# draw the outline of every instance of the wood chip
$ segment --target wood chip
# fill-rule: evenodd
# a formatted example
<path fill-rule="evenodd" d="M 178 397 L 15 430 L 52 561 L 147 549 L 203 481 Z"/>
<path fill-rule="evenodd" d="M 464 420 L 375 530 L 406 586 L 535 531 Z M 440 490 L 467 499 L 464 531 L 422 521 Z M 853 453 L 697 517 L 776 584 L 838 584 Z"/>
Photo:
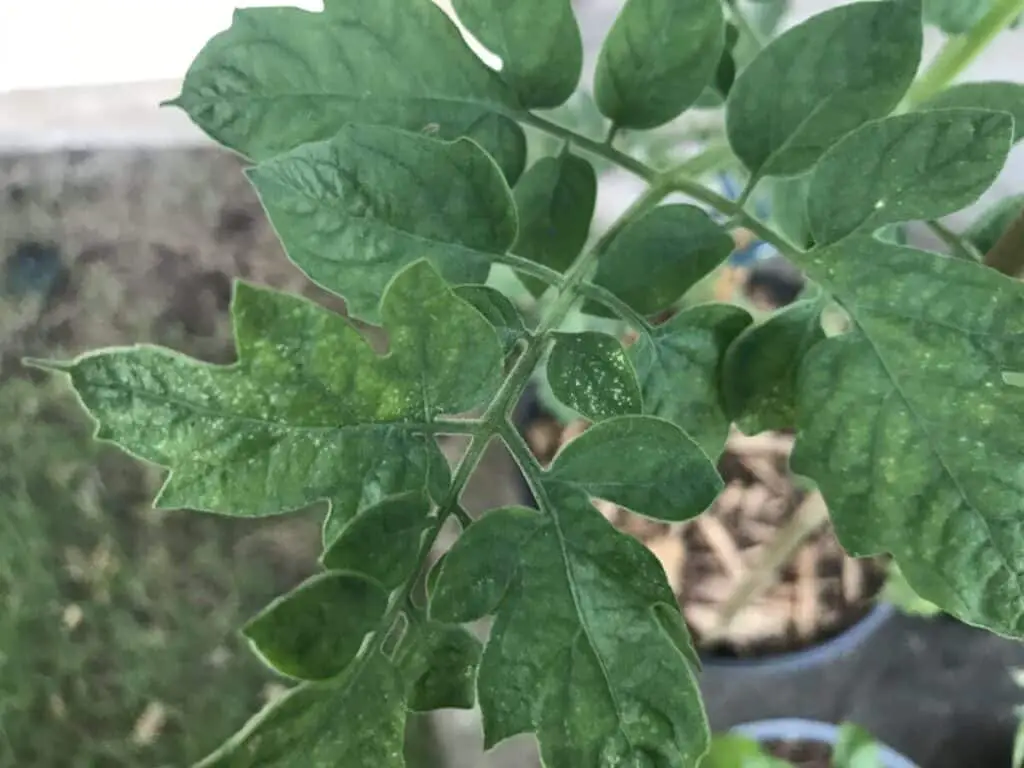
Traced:
<path fill-rule="evenodd" d="M 813 638 L 818 630 L 820 585 L 817 575 L 817 553 L 813 546 L 803 546 L 797 554 L 794 565 L 796 572 L 793 613 L 793 623 L 799 636 L 805 640 Z"/>
<path fill-rule="evenodd" d="M 544 420 L 535 422 L 529 426 L 525 433 L 525 438 L 535 456 L 543 462 L 549 460 L 554 453 L 559 443 L 559 437 L 560 428 L 556 421 Z"/>
<path fill-rule="evenodd" d="M 846 603 L 854 603 L 860 600 L 864 595 L 864 565 L 849 557 L 844 557 L 841 562 L 841 574 L 842 592 Z"/>
<path fill-rule="evenodd" d="M 560 445 L 565 445 L 566 443 L 582 434 L 589 426 L 588 422 L 584 420 L 575 420 L 565 427 L 561 435 Z"/>
<path fill-rule="evenodd" d="M 742 556 L 731 535 L 719 519 L 713 515 L 704 515 L 696 519 L 696 526 L 714 553 L 717 559 L 731 578 L 738 579 L 746 569 Z"/>
<path fill-rule="evenodd" d="M 789 496 L 792 490 L 792 482 L 781 472 L 777 462 L 763 456 L 748 456 L 742 456 L 742 463 L 766 488 L 776 495 L 783 496 Z"/>
<path fill-rule="evenodd" d="M 746 456 L 783 456 L 788 457 L 792 450 L 795 440 L 794 436 L 786 434 L 773 432 L 766 432 L 751 436 L 746 435 L 734 429 L 727 440 L 726 449 L 730 452 Z"/>
<path fill-rule="evenodd" d="M 741 483 L 737 481 L 731 481 L 726 486 L 716 500 L 713 506 L 713 510 L 718 511 L 722 511 L 735 509 L 741 506 L 746 487 Z"/>
<path fill-rule="evenodd" d="M 595 506 L 600 512 L 612 525 L 619 526 L 625 513 L 623 509 L 612 502 L 602 499 L 598 499 L 593 502 Z"/>
<path fill-rule="evenodd" d="M 671 531 L 667 534 L 654 539 L 647 543 L 648 547 L 661 563 L 666 575 L 669 584 L 676 596 L 682 594 L 683 575 L 686 553 L 682 538 Z"/>
<path fill-rule="evenodd" d="M 758 517 L 763 518 L 769 516 L 764 514 L 769 508 L 769 503 L 771 500 L 771 493 L 769 489 L 763 485 L 752 485 L 747 488 L 743 495 L 741 503 L 739 506 L 743 515 L 750 517 Z"/>

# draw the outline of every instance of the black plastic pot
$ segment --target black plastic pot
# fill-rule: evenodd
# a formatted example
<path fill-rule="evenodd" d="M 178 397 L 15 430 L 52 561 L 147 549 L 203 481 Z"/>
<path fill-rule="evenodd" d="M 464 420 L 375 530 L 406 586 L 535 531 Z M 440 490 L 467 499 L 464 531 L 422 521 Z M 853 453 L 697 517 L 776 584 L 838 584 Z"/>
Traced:
<path fill-rule="evenodd" d="M 878 602 L 874 605 L 867 614 L 857 622 L 833 637 L 810 647 L 795 651 L 748 658 L 742 658 L 700 653 L 701 664 L 706 668 L 752 672 L 762 674 L 773 674 L 803 671 L 824 666 L 848 655 L 861 646 L 895 614 L 896 610 L 891 604 Z"/>
<path fill-rule="evenodd" d="M 833 746 L 838 742 L 839 728 L 832 724 L 793 718 L 795 719 L 777 719 L 753 722 L 733 727 L 731 731 L 762 743 L 777 741 L 798 742 L 812 742 L 823 743 Z M 878 758 L 882 768 L 918 768 L 912 761 L 887 746 L 878 744 Z"/>

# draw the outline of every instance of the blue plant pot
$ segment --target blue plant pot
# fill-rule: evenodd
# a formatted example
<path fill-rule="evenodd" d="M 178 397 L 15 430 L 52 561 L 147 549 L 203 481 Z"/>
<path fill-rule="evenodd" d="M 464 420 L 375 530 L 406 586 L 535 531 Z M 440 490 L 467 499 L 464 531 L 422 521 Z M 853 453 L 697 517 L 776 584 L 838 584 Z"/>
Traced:
<path fill-rule="evenodd" d="M 835 725 L 814 721 L 799 719 L 774 719 L 754 722 L 737 726 L 729 730 L 735 733 L 745 736 L 761 743 L 773 741 L 797 741 L 824 743 L 835 746 L 839 735 L 839 728 Z M 885 745 L 879 744 L 878 753 L 880 764 L 883 768 L 919 768 L 914 763 Z"/>
<path fill-rule="evenodd" d="M 891 604 L 878 602 L 860 620 L 838 634 L 816 645 L 800 650 L 747 658 L 700 653 L 700 660 L 705 669 L 733 670 L 763 674 L 774 674 L 804 671 L 827 665 L 850 654 L 859 647 L 896 613 L 896 608 Z"/>

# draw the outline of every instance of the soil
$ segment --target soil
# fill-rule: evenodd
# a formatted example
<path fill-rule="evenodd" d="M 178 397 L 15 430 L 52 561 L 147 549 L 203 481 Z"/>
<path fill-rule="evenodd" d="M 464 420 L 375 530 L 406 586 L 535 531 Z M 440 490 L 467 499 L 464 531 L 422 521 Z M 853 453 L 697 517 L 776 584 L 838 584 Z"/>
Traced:
<path fill-rule="evenodd" d="M 830 746 L 821 742 L 809 741 L 777 741 L 765 743 L 764 747 L 772 756 L 786 760 L 796 768 L 832 768 L 832 750 Z"/>

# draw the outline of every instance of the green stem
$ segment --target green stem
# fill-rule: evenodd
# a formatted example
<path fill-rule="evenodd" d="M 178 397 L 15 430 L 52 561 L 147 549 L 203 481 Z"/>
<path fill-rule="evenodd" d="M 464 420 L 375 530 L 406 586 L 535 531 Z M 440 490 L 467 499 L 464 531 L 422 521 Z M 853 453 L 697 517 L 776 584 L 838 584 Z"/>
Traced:
<path fill-rule="evenodd" d="M 649 331 L 652 327 L 647 320 L 609 290 L 591 283 L 583 282 L 578 287 L 580 296 L 601 304 L 619 315 L 622 319 L 639 332 Z M 553 269 L 513 254 L 496 254 L 495 261 L 509 267 L 514 270 L 534 277 L 548 284 L 562 288 L 565 281 L 565 275 Z"/>
<path fill-rule="evenodd" d="M 511 423 L 505 423 L 499 435 L 508 449 L 510 455 L 520 470 L 535 498 L 540 494 L 543 494 L 542 480 L 544 471 L 522 434 Z"/>
<path fill-rule="evenodd" d="M 623 228 L 657 204 L 672 189 L 663 182 L 651 186 L 604 234 L 593 247 L 580 255 L 566 273 L 560 291 L 479 420 L 475 421 L 468 448 L 456 466 L 448 491 L 438 507 L 434 523 L 422 542 L 417 558 L 417 574 L 423 570 L 443 526 L 452 515 L 459 516 L 461 495 L 491 440 L 509 429 L 509 417 L 546 349 L 551 338 L 551 331 L 560 325 L 581 295 L 580 289 L 594 262 Z M 410 577 L 403 586 L 392 593 L 387 609 L 363 655 L 355 664 L 352 674 L 359 675 L 374 649 L 385 641 L 396 621 L 400 618 L 417 580 Z"/>
<path fill-rule="evenodd" d="M 950 249 L 953 256 L 967 261 L 978 262 L 982 261 L 982 256 L 972 244 L 960 235 L 953 231 L 937 220 L 927 220 L 926 224 Z"/>
<path fill-rule="evenodd" d="M 1024 10 L 1024 0 L 997 0 L 987 13 L 966 33 L 949 39 L 925 72 L 910 88 L 904 100 L 904 110 L 910 110 L 928 101 L 944 89 L 984 50 L 994 37 L 1011 24 Z"/>
<path fill-rule="evenodd" d="M 522 123 L 543 131 L 552 135 L 569 141 L 579 149 L 603 158 L 610 161 L 648 181 L 652 181 L 657 176 L 657 172 L 645 164 L 629 155 L 601 142 L 596 141 L 532 113 L 525 112 L 516 116 Z"/>

